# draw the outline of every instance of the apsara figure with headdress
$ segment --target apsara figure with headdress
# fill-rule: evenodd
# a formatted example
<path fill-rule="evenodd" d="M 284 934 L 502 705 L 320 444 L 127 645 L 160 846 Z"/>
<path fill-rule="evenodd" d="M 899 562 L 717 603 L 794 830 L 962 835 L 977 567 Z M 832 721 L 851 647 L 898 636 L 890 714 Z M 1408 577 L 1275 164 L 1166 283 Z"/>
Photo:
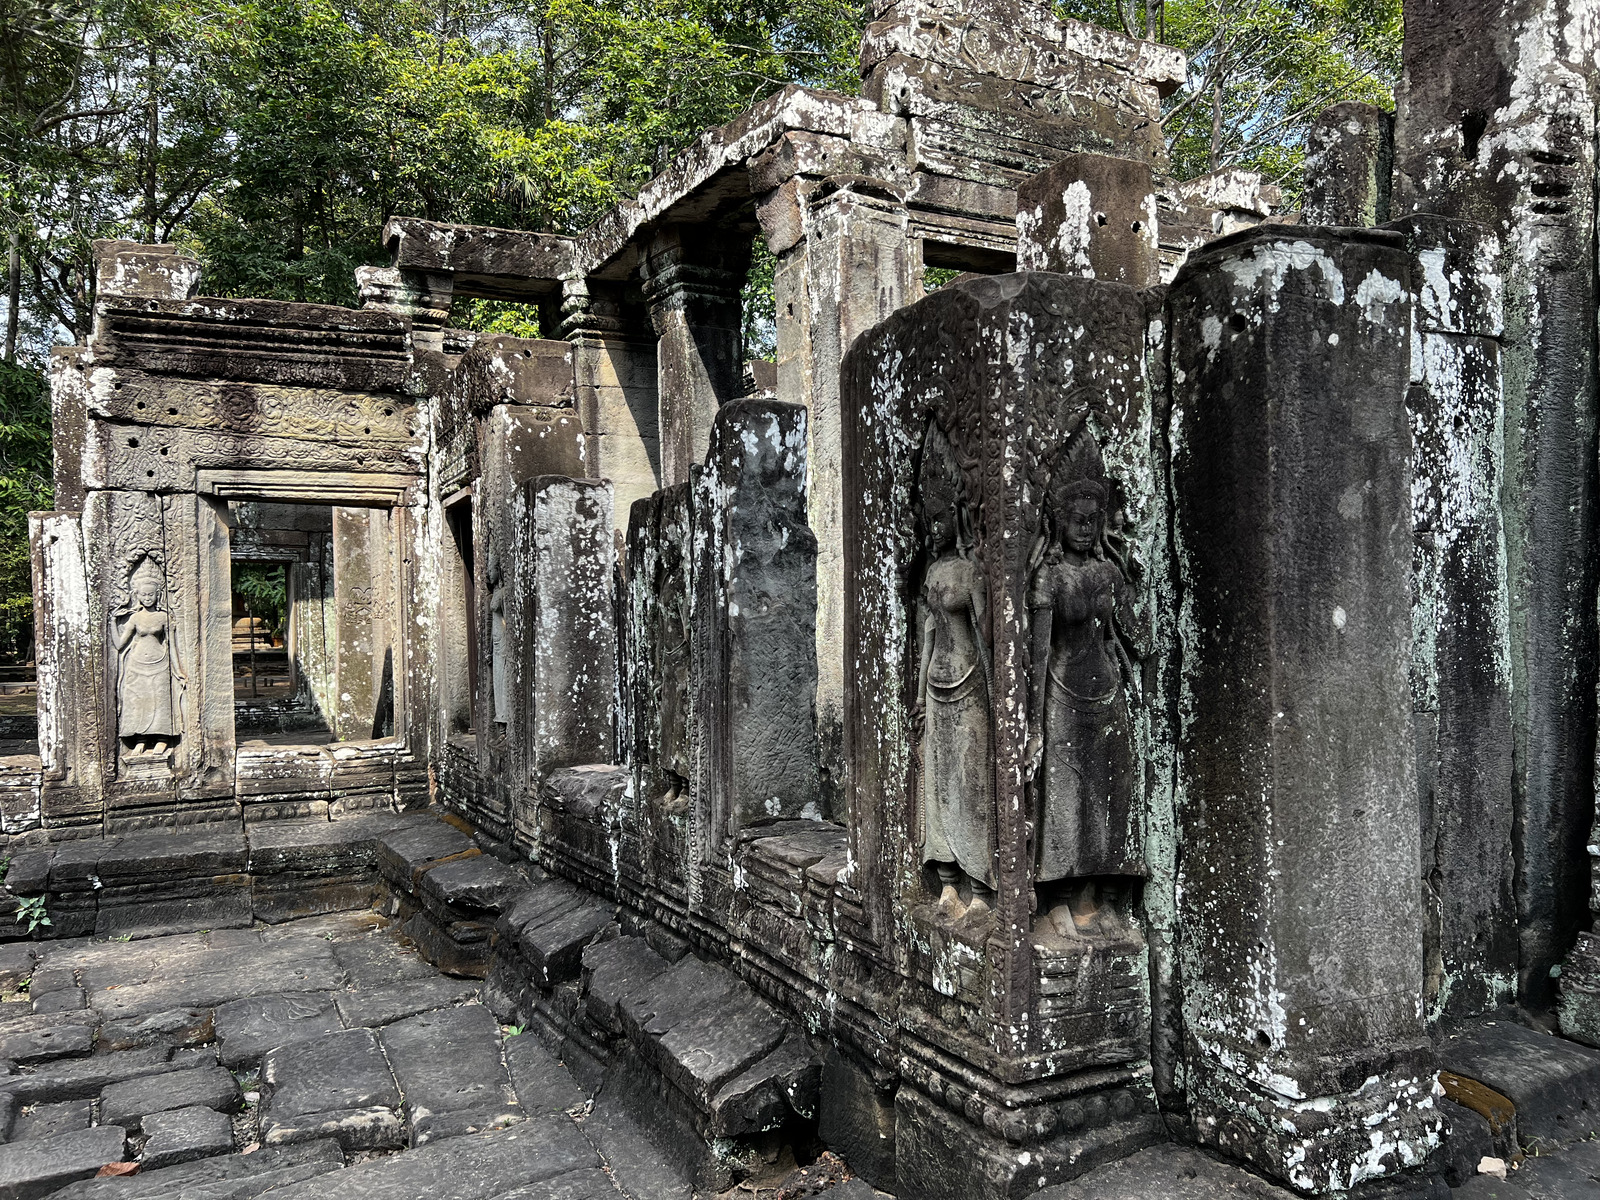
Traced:
<path fill-rule="evenodd" d="M 991 910 L 994 885 L 993 766 L 987 642 L 984 637 L 986 598 L 981 568 L 973 552 L 973 513 L 965 498 L 961 473 L 946 434 L 931 421 L 924 442 L 919 476 L 920 528 L 927 562 L 917 600 L 916 613 L 920 653 L 914 714 L 920 721 L 920 802 L 922 862 L 933 867 L 940 885 L 939 909 L 946 917 L 978 919 Z"/>
<path fill-rule="evenodd" d="M 1049 914 L 1060 933 L 1070 936 L 1109 931 L 1114 916 L 1100 903 L 1107 878 L 1143 874 L 1134 810 L 1135 768 L 1126 686 L 1138 684 L 1131 657 L 1119 637 L 1118 622 L 1131 608 L 1131 586 L 1118 556 L 1107 547 L 1107 515 L 1110 493 L 1099 448 L 1090 430 L 1083 424 L 1058 449 L 1046 497 L 1046 529 L 1028 600 L 1032 623 L 1032 667 L 1028 772 L 1037 785 L 1040 814 L 1036 882 L 1046 885 L 1067 881 L 1063 899 Z"/>
<path fill-rule="evenodd" d="M 169 615 L 159 607 L 165 588 L 165 573 L 156 558 L 145 554 L 129 576 L 129 602 L 116 615 L 115 642 L 119 655 L 118 690 L 118 734 L 129 756 L 162 755 L 179 736 L 177 696 L 182 687 L 182 677 L 173 665 Z"/>

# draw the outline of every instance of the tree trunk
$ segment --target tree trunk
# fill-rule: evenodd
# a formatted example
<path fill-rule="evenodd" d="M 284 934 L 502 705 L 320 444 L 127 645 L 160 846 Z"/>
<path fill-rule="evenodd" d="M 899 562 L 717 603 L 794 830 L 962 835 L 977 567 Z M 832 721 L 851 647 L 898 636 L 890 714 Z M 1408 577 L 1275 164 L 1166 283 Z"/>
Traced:
<path fill-rule="evenodd" d="M 8 302 L 4 360 L 8 363 L 15 363 L 19 324 L 20 289 L 21 277 L 20 230 L 14 226 L 9 235 L 8 278 L 7 296 Z"/>
<path fill-rule="evenodd" d="M 1211 88 L 1212 121 L 1209 145 L 1209 170 L 1216 171 L 1220 166 L 1223 130 L 1222 78 L 1219 64 L 1218 68 L 1214 70 Z"/>
<path fill-rule="evenodd" d="M 153 42 L 147 45 L 148 64 L 147 87 L 148 91 L 147 116 L 145 202 L 145 244 L 154 244 L 156 239 L 157 158 L 159 130 L 159 111 L 156 90 L 157 52 Z"/>

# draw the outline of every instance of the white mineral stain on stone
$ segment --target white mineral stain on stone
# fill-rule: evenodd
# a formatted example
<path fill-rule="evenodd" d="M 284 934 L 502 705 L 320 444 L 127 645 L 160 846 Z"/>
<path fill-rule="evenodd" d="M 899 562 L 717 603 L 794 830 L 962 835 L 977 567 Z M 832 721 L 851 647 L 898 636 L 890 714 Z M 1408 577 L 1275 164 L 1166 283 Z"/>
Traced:
<path fill-rule="evenodd" d="M 1406 293 L 1400 282 L 1390 278 L 1373 268 L 1358 286 L 1355 295 L 1356 301 L 1369 321 L 1376 323 L 1388 320 L 1387 307 L 1400 301 Z"/>

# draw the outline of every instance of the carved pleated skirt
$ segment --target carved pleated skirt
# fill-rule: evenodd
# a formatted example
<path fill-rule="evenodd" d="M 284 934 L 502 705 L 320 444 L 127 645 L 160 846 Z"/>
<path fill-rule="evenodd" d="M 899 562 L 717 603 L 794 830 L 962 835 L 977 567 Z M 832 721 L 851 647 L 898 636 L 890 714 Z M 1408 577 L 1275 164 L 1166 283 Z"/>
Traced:
<path fill-rule="evenodd" d="M 993 843 L 993 766 L 989 710 L 976 667 L 956 683 L 944 685 L 928 680 L 922 759 L 921 802 L 923 862 L 956 862 L 964 873 L 990 887 L 994 886 Z"/>
<path fill-rule="evenodd" d="M 119 684 L 119 737 L 170 737 L 174 735 L 172 676 L 165 642 L 153 635 L 137 633 L 124 653 Z"/>
<path fill-rule="evenodd" d="M 1135 769 L 1130 726 L 1121 687 L 1101 697 L 1082 697 L 1071 691 L 1051 673 L 1046 694 L 1038 881 L 1113 875 L 1142 875 L 1144 871 L 1134 820 Z"/>

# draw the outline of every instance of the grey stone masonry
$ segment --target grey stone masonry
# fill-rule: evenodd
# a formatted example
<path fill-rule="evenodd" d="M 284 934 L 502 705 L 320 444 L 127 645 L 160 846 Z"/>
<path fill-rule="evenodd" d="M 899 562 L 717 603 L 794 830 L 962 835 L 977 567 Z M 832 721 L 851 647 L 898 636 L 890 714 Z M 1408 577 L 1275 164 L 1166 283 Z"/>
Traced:
<path fill-rule="evenodd" d="M 1432 1054 L 1422 1026 L 1415 746 L 1408 674 L 1411 646 L 1410 434 L 1405 400 L 1410 371 L 1410 260 L 1396 233 L 1261 229 L 1240 234 L 1192 255 L 1168 296 L 1174 384 L 1173 466 L 1176 551 L 1185 597 L 1179 621 L 1184 653 L 1185 719 L 1178 738 L 1181 835 L 1185 848 L 1179 883 L 1192 1120 L 1199 1138 L 1305 1190 L 1338 1190 L 1424 1162 L 1438 1139 Z"/>

